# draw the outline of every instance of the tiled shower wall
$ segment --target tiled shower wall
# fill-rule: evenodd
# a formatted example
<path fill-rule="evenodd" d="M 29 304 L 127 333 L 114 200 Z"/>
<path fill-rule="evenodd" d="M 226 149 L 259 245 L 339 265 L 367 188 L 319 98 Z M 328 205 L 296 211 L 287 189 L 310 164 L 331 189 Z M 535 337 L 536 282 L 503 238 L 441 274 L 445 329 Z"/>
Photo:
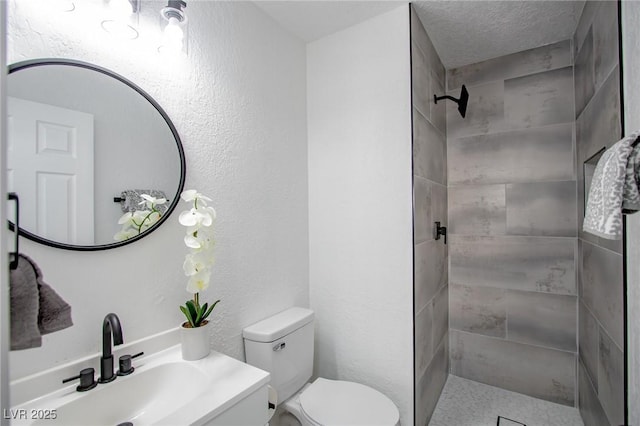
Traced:
<path fill-rule="evenodd" d="M 447 226 L 446 147 L 446 107 L 443 103 L 433 104 L 433 94 L 444 95 L 445 70 L 425 30 L 415 12 L 411 7 L 411 33 L 413 144 L 414 217 L 414 324 L 415 424 L 420 426 L 428 424 L 448 375 L 449 364 L 448 343 L 448 318 L 447 247 L 442 239 L 434 240 L 433 225 L 435 221 L 440 221 L 443 226 Z"/>
<path fill-rule="evenodd" d="M 583 162 L 604 147 L 609 147 L 621 137 L 619 88 L 617 2 L 600 2 L 587 2 L 574 37 L 576 129 L 577 168 L 578 178 L 579 258 L 579 374 L 579 407 L 586 426 L 622 425 L 624 421 L 623 301 L 623 275 L 622 242 L 607 240 L 581 231 L 585 197 Z"/>
<path fill-rule="evenodd" d="M 449 94 L 458 97 L 462 83 L 468 88 L 470 95 L 466 118 L 461 117 L 454 103 L 448 102 L 447 118 L 448 190 L 450 249 L 450 330 L 451 372 L 458 376 L 570 406 L 576 403 L 577 318 L 576 261 L 577 256 L 576 181 L 574 149 L 574 86 L 571 41 L 561 42 L 450 70 L 447 77 Z"/>

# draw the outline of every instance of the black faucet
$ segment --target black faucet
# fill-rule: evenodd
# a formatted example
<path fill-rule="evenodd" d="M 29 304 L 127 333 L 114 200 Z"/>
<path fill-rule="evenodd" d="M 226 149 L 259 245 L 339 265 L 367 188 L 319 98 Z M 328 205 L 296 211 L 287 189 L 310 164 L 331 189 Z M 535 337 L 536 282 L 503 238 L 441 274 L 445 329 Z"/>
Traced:
<path fill-rule="evenodd" d="M 104 318 L 103 325 L 103 352 L 100 365 L 101 369 L 101 374 L 98 383 L 107 383 L 113 381 L 117 377 L 114 373 L 114 362 L 112 354 L 112 334 L 113 336 L 113 345 L 119 345 L 123 343 L 123 338 L 121 325 L 118 316 L 114 313 L 110 313 Z"/>

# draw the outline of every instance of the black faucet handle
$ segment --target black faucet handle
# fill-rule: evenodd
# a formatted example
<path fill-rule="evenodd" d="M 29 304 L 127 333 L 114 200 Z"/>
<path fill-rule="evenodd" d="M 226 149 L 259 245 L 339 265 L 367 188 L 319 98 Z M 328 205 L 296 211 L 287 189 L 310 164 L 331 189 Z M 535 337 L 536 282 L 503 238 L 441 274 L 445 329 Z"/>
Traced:
<path fill-rule="evenodd" d="M 86 368 L 80 371 L 79 375 L 69 378 L 63 380 L 62 383 L 66 383 L 80 378 L 80 383 L 75 390 L 82 392 L 90 390 L 96 387 L 97 383 L 95 380 L 95 372 L 94 368 Z"/>
<path fill-rule="evenodd" d="M 134 355 L 124 355 L 119 357 L 119 369 L 117 373 L 118 376 L 124 376 L 133 373 L 135 369 L 132 365 L 132 359 L 140 356 L 144 354 L 144 351 Z"/>

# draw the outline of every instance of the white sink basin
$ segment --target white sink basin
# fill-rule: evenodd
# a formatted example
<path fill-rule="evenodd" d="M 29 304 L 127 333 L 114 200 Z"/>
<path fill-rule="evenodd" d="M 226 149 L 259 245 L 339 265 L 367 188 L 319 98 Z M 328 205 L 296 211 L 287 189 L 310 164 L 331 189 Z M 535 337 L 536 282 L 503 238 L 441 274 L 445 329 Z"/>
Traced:
<path fill-rule="evenodd" d="M 13 413 L 24 412 L 27 419 L 13 421 L 12 424 L 83 426 L 99 425 L 114 426 L 124 422 L 131 422 L 134 426 L 153 425 L 198 425 L 207 423 L 259 389 L 264 388 L 269 380 L 269 374 L 232 358 L 215 352 L 203 360 L 186 362 L 181 359 L 180 347 L 177 346 L 133 363 L 137 368 L 131 375 L 120 377 L 108 384 L 101 384 L 88 392 L 77 392 L 74 385 L 13 408 Z M 39 411 L 54 413 L 55 419 L 50 418 L 36 419 L 34 413 L 43 413 Z M 264 401 L 264 413 L 268 412 Z"/>

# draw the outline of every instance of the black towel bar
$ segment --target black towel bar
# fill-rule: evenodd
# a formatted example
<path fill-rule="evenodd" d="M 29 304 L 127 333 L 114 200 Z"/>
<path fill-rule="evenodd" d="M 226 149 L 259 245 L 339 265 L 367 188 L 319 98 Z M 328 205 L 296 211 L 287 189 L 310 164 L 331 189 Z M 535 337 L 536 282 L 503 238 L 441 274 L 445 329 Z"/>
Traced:
<path fill-rule="evenodd" d="M 19 260 L 19 209 L 19 199 L 17 194 L 13 192 L 8 192 L 8 200 L 15 201 L 15 225 L 13 228 L 15 244 L 15 252 L 9 252 L 10 257 L 10 261 L 9 265 L 11 270 L 17 269 Z M 13 255 L 13 259 L 11 259 L 12 253 Z"/>

